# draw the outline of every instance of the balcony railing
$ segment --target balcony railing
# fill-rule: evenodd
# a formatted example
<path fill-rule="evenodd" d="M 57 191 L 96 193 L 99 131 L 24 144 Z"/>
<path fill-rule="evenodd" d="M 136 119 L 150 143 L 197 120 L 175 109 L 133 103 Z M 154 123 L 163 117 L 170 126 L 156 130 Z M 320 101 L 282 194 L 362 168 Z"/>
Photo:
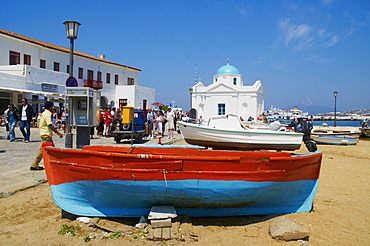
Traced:
<path fill-rule="evenodd" d="M 84 87 L 88 87 L 98 90 L 98 89 L 102 89 L 102 81 L 90 80 L 84 80 Z"/>

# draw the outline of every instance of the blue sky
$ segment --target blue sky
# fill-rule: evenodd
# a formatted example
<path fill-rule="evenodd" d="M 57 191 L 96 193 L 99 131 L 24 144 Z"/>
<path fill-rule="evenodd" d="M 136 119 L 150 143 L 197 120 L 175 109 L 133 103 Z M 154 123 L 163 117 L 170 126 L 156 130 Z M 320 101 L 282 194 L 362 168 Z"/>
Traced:
<path fill-rule="evenodd" d="M 209 85 L 218 68 L 226 64 L 227 59 L 244 75 L 244 85 L 251 85 L 260 78 L 265 92 L 265 110 L 272 105 L 282 108 L 302 104 L 334 107 L 333 91 L 338 91 L 337 104 L 337 111 L 370 108 L 370 0 L 313 0 L 307 1 L 269 0 L 229 0 L 219 1 L 181 0 L 82 1 L 43 1 L 0 0 L 0 28 L 53 44 L 69 47 L 69 41 L 66 37 L 63 22 L 67 20 L 75 20 L 81 23 L 78 38 L 75 42 L 75 49 L 91 55 L 105 54 L 108 60 L 142 69 L 139 78 L 139 85 L 156 88 L 156 100 L 167 105 L 173 100 L 185 110 L 189 108 L 189 88 L 194 85 L 194 69 L 196 63 L 198 76 L 205 85 Z"/>

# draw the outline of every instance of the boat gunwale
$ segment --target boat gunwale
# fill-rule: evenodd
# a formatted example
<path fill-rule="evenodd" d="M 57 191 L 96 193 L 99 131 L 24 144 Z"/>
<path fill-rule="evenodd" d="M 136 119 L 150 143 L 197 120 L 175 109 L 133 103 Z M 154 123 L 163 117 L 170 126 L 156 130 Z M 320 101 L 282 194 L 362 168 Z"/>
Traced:
<path fill-rule="evenodd" d="M 136 172 L 157 172 L 174 173 L 181 172 L 187 174 L 218 174 L 222 175 L 229 174 L 237 175 L 256 174 L 261 174 L 282 173 L 287 171 L 285 169 L 271 170 L 246 171 L 220 171 L 214 170 L 210 171 L 206 170 L 179 170 L 157 169 L 153 169 L 155 168 L 149 169 L 150 168 L 144 169 L 122 168 L 114 168 L 107 166 L 102 166 L 90 165 L 74 163 L 60 161 L 56 161 L 50 160 L 49 163 L 52 164 L 64 165 L 74 167 L 76 167 L 94 169 L 103 169 L 109 171 Z M 74 171 L 79 171 L 77 170 L 71 170 Z"/>
<path fill-rule="evenodd" d="M 143 159 L 166 160 L 177 160 L 181 157 L 191 160 L 214 161 L 240 161 L 242 157 L 228 156 L 218 156 L 214 157 L 210 156 L 192 155 L 174 155 L 162 154 L 140 153 L 133 154 L 120 152 L 119 153 L 102 151 L 77 149 L 51 147 L 47 146 L 49 147 L 44 147 L 45 151 L 58 149 L 60 153 L 61 152 L 66 152 L 77 153 L 87 155 L 89 154 L 110 157 L 121 157 L 132 158 Z M 266 160 L 269 158 L 256 158 L 256 160 Z"/>
<path fill-rule="evenodd" d="M 183 126 L 188 127 L 198 128 L 203 129 L 215 131 L 224 131 L 229 132 L 242 133 L 247 134 L 245 133 L 252 134 L 263 134 L 270 135 L 268 134 L 277 135 L 292 135 L 301 136 L 305 135 L 303 133 L 291 132 L 274 131 L 268 130 L 263 131 L 259 130 L 253 129 L 248 128 L 244 130 L 224 129 L 215 128 L 211 128 L 207 126 L 192 124 L 179 121 L 177 123 Z"/>
<path fill-rule="evenodd" d="M 109 157 L 126 157 L 144 159 L 176 160 L 183 158 L 188 160 L 221 161 L 231 161 L 254 160 L 266 160 L 281 159 L 283 158 L 287 160 L 291 158 L 307 157 L 308 156 L 321 155 L 323 151 L 318 151 L 302 154 L 287 153 L 290 155 L 274 156 L 268 156 L 269 153 L 285 153 L 283 152 L 255 151 L 226 150 L 198 150 L 201 151 L 217 151 L 218 153 L 234 151 L 236 155 L 239 152 L 244 154 L 253 153 L 261 153 L 266 155 L 266 157 L 253 158 L 249 158 L 246 156 L 218 156 L 214 157 L 210 156 L 194 155 L 171 155 L 167 154 L 135 153 L 134 154 L 130 153 L 118 152 L 106 151 L 79 149 L 66 148 L 50 146 L 43 147 L 44 151 L 53 150 L 59 150 L 59 152 L 69 152 L 82 154 L 86 155 L 90 154 L 95 155 L 99 155 Z M 141 147 L 132 147 L 132 151 L 136 148 L 140 149 L 144 148 L 152 149 L 156 147 L 147 147 L 143 146 Z"/>

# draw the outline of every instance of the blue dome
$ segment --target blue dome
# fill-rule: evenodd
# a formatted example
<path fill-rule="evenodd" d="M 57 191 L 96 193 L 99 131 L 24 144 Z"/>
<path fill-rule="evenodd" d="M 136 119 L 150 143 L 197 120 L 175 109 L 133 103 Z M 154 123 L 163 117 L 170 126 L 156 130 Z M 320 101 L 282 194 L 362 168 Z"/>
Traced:
<path fill-rule="evenodd" d="M 224 74 L 240 74 L 239 70 L 235 67 L 231 65 L 227 64 L 228 65 L 225 65 L 219 68 L 216 73 L 217 75 Z"/>

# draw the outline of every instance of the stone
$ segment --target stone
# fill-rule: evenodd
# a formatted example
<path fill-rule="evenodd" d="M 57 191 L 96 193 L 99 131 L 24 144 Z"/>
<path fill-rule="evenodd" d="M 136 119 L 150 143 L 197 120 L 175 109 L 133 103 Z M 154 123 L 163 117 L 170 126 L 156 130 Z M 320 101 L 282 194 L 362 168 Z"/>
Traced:
<path fill-rule="evenodd" d="M 89 224 L 91 222 L 91 218 L 87 217 L 79 217 L 75 219 L 86 224 Z"/>
<path fill-rule="evenodd" d="M 303 226 L 294 222 L 290 219 L 285 217 L 278 217 L 271 222 L 269 229 L 269 233 L 272 238 L 279 240 L 289 241 L 303 239 L 308 239 L 310 235 L 309 230 Z"/>
<path fill-rule="evenodd" d="M 145 216 L 146 215 L 142 215 L 140 219 L 139 223 L 138 223 L 134 226 L 139 229 L 144 229 L 148 224 L 149 223 Z"/>

